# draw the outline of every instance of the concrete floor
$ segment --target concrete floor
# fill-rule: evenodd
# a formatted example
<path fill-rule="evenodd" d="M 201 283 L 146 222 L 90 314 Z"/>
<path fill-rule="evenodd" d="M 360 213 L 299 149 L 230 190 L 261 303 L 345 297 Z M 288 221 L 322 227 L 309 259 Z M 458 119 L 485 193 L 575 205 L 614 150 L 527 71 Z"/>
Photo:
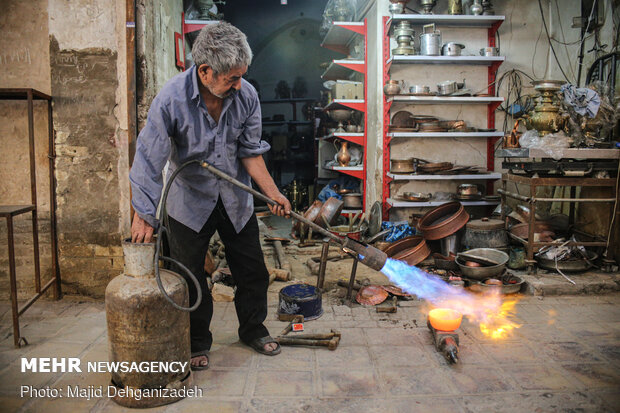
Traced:
<path fill-rule="evenodd" d="M 195 384 L 203 391 L 203 397 L 188 399 L 148 411 L 175 412 L 449 412 L 620 411 L 620 292 L 602 293 L 617 289 L 619 274 L 582 275 L 574 277 L 582 287 L 566 287 L 567 282 L 556 275 L 541 274 L 528 280 L 539 285 L 530 292 L 540 296 L 523 296 L 517 305 L 517 322 L 522 325 L 507 339 L 496 341 L 482 335 L 478 327 L 464 319 L 460 332 L 460 363 L 451 366 L 435 349 L 426 325 L 425 302 L 401 300 L 396 314 L 377 313 L 375 308 L 346 303 L 342 298 L 344 289 L 336 286 L 336 280 L 349 277 L 351 260 L 328 263 L 322 318 L 305 323 L 306 332 L 327 332 L 335 328 L 342 332 L 342 340 L 338 349 L 286 347 L 276 358 L 262 355 L 238 343 L 236 314 L 232 303 L 216 303 L 212 325 L 214 337 L 210 370 L 194 373 Z M 101 412 L 130 411 L 107 399 L 19 398 L 21 385 L 67 389 L 66 386 L 108 386 L 110 376 L 104 373 L 20 373 L 20 357 L 79 357 L 83 362 L 108 360 L 105 315 L 103 302 L 66 297 L 59 302 L 41 301 L 32 306 L 21 319 L 22 333 L 31 344 L 21 349 L 13 349 L 10 306 L 0 302 L 0 412 Z M 292 245 L 286 249 L 296 282 L 317 283 L 304 264 L 309 257 L 318 255 L 320 248 L 300 249 Z M 288 324 L 275 319 L 279 291 L 286 283 L 274 282 L 268 290 L 269 313 L 266 324 L 272 335 L 276 335 Z M 389 281 L 381 274 L 359 265 L 357 279 L 383 284 Z M 271 248 L 265 247 L 266 261 L 272 263 Z M 272 235 L 287 236 L 274 225 Z M 591 295 L 552 295 L 579 292 Z"/>
<path fill-rule="evenodd" d="M 306 323 L 306 331 L 326 332 L 335 327 L 342 332 L 342 342 L 336 350 L 285 347 L 278 357 L 263 356 L 238 343 L 236 332 L 236 316 L 232 303 L 216 303 L 213 327 L 215 342 L 211 354 L 211 369 L 195 373 L 195 382 L 203 391 L 203 398 L 187 399 L 152 411 L 179 412 L 359 412 L 437 412 L 620 411 L 620 294 L 598 296 L 524 297 L 517 306 L 518 321 L 523 325 L 508 340 L 494 341 L 483 337 L 477 327 L 464 320 L 461 330 L 460 364 L 450 365 L 435 350 L 425 324 L 424 303 L 417 301 L 402 301 L 396 314 L 376 313 L 375 309 L 361 306 L 324 305 L 324 314 L 320 319 Z M 22 319 L 22 331 L 31 344 L 22 349 L 13 349 L 10 331 L 10 311 L 6 302 L 2 306 L 2 341 L 0 345 L 0 412 L 88 412 L 128 411 L 107 399 L 39 399 L 19 398 L 20 385 L 47 386 L 64 388 L 68 385 L 107 385 L 110 377 L 102 373 L 20 373 L 20 357 L 80 357 L 83 361 L 108 361 L 104 306 L 99 302 L 80 302 L 70 297 L 58 302 L 41 302 L 34 305 Z M 277 292 L 283 284 L 275 283 L 270 287 L 268 327 L 276 335 L 286 324 L 275 320 Z"/>

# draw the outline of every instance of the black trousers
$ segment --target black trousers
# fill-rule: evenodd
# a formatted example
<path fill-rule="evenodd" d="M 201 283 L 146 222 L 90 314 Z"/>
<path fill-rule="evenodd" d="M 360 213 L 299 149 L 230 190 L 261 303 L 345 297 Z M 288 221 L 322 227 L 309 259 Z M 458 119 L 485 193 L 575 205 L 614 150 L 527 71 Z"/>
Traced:
<path fill-rule="evenodd" d="M 237 234 L 220 199 L 214 210 L 202 229 L 197 233 L 169 216 L 169 253 L 171 257 L 181 262 L 197 276 L 203 293 L 202 303 L 190 316 L 191 351 L 195 352 L 210 349 L 212 342 L 210 327 L 213 311 L 212 297 L 208 289 L 204 269 L 205 257 L 210 240 L 216 229 L 225 246 L 226 258 L 237 287 L 234 300 L 239 324 L 238 334 L 242 341 L 247 342 L 268 335 L 268 331 L 263 324 L 267 314 L 267 293 L 269 277 L 260 245 L 257 217 L 253 215 L 243 229 Z M 189 289 L 190 305 L 195 303 L 197 293 L 193 282 L 187 279 Z M 173 267 L 180 275 L 184 273 Z"/>

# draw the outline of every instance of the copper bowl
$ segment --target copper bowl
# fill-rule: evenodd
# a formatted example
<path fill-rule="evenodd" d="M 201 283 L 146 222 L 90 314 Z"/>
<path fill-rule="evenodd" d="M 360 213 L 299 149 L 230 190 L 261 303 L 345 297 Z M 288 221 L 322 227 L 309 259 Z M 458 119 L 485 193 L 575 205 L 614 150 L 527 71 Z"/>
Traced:
<path fill-rule="evenodd" d="M 410 265 L 417 265 L 429 256 L 431 252 L 423 237 L 419 236 L 409 236 L 392 244 L 384 250 L 388 257 L 403 261 Z"/>
<path fill-rule="evenodd" d="M 427 212 L 418 222 L 418 227 L 422 232 L 426 240 L 436 240 L 444 238 L 455 233 L 465 226 L 469 219 L 469 215 L 465 210 L 463 206 L 460 202 L 448 202 L 437 207 Z"/>

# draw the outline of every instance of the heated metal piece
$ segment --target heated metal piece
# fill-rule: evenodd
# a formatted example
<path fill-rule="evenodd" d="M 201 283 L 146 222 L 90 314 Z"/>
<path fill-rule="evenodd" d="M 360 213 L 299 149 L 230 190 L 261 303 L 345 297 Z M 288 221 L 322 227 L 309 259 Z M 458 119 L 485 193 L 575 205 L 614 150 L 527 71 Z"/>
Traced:
<path fill-rule="evenodd" d="M 458 362 L 459 342 L 459 334 L 455 331 L 443 331 L 435 329 L 428 321 L 427 325 L 432 335 L 436 349 L 440 352 L 444 354 L 448 362 L 454 364 Z"/>

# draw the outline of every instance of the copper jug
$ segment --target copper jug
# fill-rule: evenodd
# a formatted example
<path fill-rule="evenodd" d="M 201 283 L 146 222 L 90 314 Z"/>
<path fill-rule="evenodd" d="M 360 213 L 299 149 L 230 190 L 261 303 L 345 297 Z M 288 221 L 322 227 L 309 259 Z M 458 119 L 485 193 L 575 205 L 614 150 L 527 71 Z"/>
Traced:
<path fill-rule="evenodd" d="M 335 158 L 339 165 L 343 167 L 348 166 L 349 162 L 350 162 L 351 158 L 350 154 L 348 150 L 348 143 L 350 142 L 344 141 L 338 141 L 338 140 L 334 142 L 334 145 L 336 145 L 336 142 L 341 142 L 341 146 L 336 155 Z"/>

